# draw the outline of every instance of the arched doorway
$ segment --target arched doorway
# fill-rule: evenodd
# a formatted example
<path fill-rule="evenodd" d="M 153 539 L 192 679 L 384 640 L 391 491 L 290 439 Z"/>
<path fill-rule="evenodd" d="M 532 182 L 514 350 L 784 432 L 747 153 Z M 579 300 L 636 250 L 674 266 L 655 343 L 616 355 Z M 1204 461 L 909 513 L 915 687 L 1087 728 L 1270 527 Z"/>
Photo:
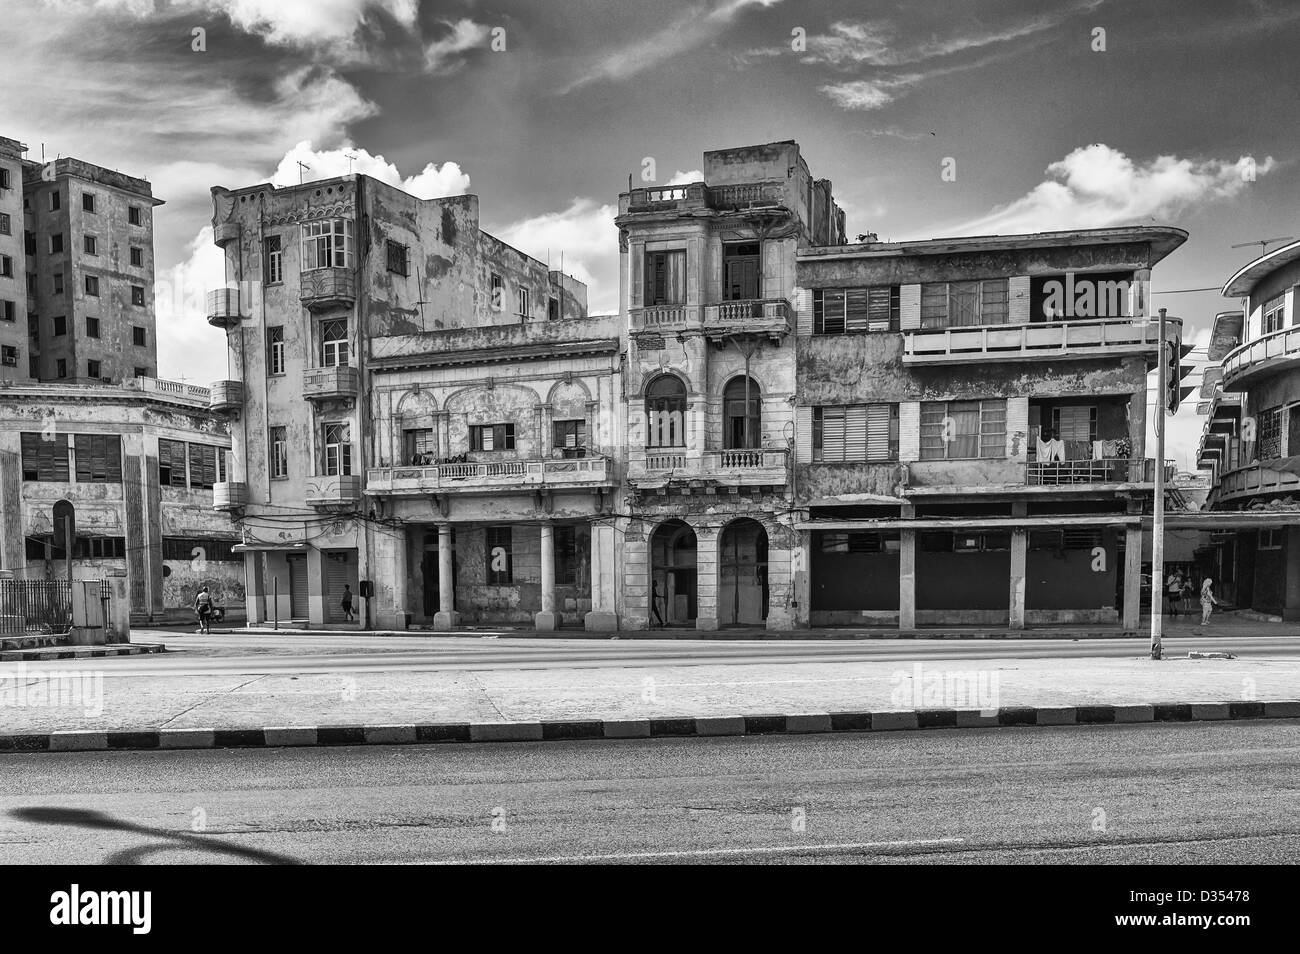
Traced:
<path fill-rule="evenodd" d="M 741 518 L 727 525 L 719 536 L 719 563 L 718 624 L 760 625 L 767 619 L 769 598 L 768 575 L 768 536 L 764 527 L 757 521 L 749 518 Z"/>
<path fill-rule="evenodd" d="M 661 375 L 649 384 L 646 390 L 646 446 L 651 448 L 662 447 L 685 447 L 686 388 L 682 381 L 673 375 Z"/>
<path fill-rule="evenodd" d="M 697 547 L 695 533 L 684 521 L 674 519 L 661 524 L 651 537 L 651 587 L 648 619 L 650 626 L 694 626 L 697 614 Z"/>
<path fill-rule="evenodd" d="M 761 396 L 758 384 L 749 377 L 741 375 L 728 382 L 724 389 L 724 435 L 725 449 L 750 449 L 759 447 L 761 436 Z"/>

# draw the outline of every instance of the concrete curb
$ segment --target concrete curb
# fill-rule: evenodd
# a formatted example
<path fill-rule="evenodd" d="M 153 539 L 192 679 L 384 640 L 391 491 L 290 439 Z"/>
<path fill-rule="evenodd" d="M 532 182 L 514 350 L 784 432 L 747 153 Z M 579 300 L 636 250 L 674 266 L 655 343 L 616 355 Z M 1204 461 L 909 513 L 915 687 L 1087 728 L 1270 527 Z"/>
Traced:
<path fill-rule="evenodd" d="M 166 652 L 165 645 L 152 643 L 94 647 L 84 647 L 74 648 L 66 646 L 19 650 L 0 650 L 0 662 L 45 662 L 75 659 L 141 655 Z"/>
<path fill-rule="evenodd" d="M 519 742 L 670 737 L 701 737 L 917 730 L 921 729 L 1132 724 L 1143 723 L 1300 719 L 1300 701 L 1238 702 L 1213 703 L 1161 703 L 1145 705 L 1106 705 L 1015 707 L 985 710 L 937 709 L 664 718 L 617 720 L 570 720 L 525 722 L 272 727 L 236 729 L 166 729 L 51 732 L 0 736 L 0 753 L 225 748 L 419 744 L 449 742 Z"/>

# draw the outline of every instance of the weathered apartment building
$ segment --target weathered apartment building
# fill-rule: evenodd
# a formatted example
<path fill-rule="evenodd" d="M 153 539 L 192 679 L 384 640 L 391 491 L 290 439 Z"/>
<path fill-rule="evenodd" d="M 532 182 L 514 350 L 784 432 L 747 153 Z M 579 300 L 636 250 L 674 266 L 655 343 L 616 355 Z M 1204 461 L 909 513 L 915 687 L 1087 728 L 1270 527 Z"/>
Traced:
<path fill-rule="evenodd" d="M 25 159 L 21 142 L 0 138 L 0 573 L 26 579 L 126 576 L 132 615 L 139 620 L 186 612 L 203 582 L 211 586 L 220 604 L 243 604 L 242 576 L 228 519 L 211 511 L 212 488 L 223 473 L 230 444 L 225 424 L 208 410 L 208 389 L 156 379 L 157 357 L 152 209 L 159 204 L 148 182 L 68 157 L 42 164 Z M 61 514 L 71 512 L 70 531 Z"/>
<path fill-rule="evenodd" d="M 813 624 L 894 620 L 903 627 L 956 622 L 1012 626 L 1058 622 L 1110 622 L 1136 629 L 1139 613 L 1143 512 L 1149 509 L 1157 462 L 1146 457 L 1147 378 L 1162 347 L 1146 301 L 1150 270 L 1187 238 L 1177 228 L 1131 227 L 805 249 L 798 257 L 798 283 L 806 292 L 798 319 L 798 498 L 808 550 L 806 600 Z M 1166 335 L 1176 344 L 1181 323 L 1171 320 Z"/>
<path fill-rule="evenodd" d="M 1198 557 L 1204 571 L 1216 580 L 1216 593 L 1233 604 L 1289 619 L 1300 619 L 1300 328 L 1296 328 L 1297 287 L 1300 283 L 1300 242 L 1294 242 L 1262 255 L 1233 274 L 1223 287 L 1223 296 L 1239 300 L 1241 309 L 1222 312 L 1215 316 L 1208 358 L 1221 364 L 1206 375 L 1199 409 L 1207 418 L 1198 453 L 1198 464 L 1211 469 L 1212 481 L 1205 522 L 1209 538 Z"/>
<path fill-rule="evenodd" d="M 344 590 L 352 594 L 358 625 L 451 627 L 479 623 L 531 623 L 542 629 L 612 619 L 615 594 L 603 581 L 613 572 L 614 450 L 621 440 L 613 408 L 621 393 L 618 319 L 588 317 L 585 286 L 480 230 L 477 196 L 421 200 L 365 175 L 351 175 L 289 187 L 213 188 L 215 241 L 225 251 L 228 286 L 209 295 L 209 322 L 228 331 L 231 379 L 213 385 L 213 408 L 233 417 L 234 464 L 215 501 L 240 524 L 247 567 L 249 619 L 344 623 Z"/>

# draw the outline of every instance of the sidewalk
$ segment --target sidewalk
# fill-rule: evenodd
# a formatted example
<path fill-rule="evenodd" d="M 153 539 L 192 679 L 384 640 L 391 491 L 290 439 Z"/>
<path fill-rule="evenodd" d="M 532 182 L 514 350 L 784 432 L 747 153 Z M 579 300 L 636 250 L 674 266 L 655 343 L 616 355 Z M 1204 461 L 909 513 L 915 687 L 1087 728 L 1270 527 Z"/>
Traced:
<path fill-rule="evenodd" d="M 1276 717 L 1300 719 L 1300 658 L 1261 655 L 1231 660 L 1175 658 L 1157 662 L 1141 657 L 1118 659 L 937 659 L 923 663 L 826 661 L 584 669 L 346 672 L 252 675 L 71 675 L 63 682 L 36 666 L 0 671 L 0 750 L 304 744 L 650 736 L 789 731 L 818 731 Z"/>

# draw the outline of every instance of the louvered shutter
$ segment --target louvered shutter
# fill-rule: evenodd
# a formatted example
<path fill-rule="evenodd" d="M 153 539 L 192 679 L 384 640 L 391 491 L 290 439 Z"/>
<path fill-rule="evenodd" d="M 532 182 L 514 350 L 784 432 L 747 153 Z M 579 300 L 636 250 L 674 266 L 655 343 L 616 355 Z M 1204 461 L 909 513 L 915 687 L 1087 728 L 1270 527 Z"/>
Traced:
<path fill-rule="evenodd" d="M 900 326 L 902 330 L 913 330 L 921 327 L 921 287 L 918 283 L 900 286 Z"/>
<path fill-rule="evenodd" d="M 824 323 L 824 292 L 820 289 L 816 289 L 812 291 L 812 307 L 813 333 L 819 334 L 823 333 Z"/>
<path fill-rule="evenodd" d="M 868 331 L 888 331 L 894 329 L 891 320 L 891 288 L 888 286 L 869 288 L 868 293 L 867 311 Z"/>
<path fill-rule="evenodd" d="M 823 419 L 822 426 L 822 453 L 821 460 L 827 462 L 841 462 L 845 460 L 845 440 L 846 424 L 844 408 L 835 408 L 827 407 L 822 410 Z"/>
<path fill-rule="evenodd" d="M 821 334 L 842 334 L 845 329 L 845 290 L 823 290 L 823 318 L 821 328 Z"/>
<path fill-rule="evenodd" d="M 868 407 L 864 405 L 855 405 L 843 408 L 845 433 L 843 459 L 849 461 L 863 461 L 867 459 L 867 427 Z"/>
<path fill-rule="evenodd" d="M 868 329 L 868 288 L 851 288 L 845 290 L 845 330 L 851 332 L 860 332 Z"/>
<path fill-rule="evenodd" d="M 797 288 L 794 294 L 794 300 L 796 316 L 796 335 L 807 336 L 814 333 L 814 309 L 820 300 L 815 298 L 818 294 L 816 290 Z"/>
<path fill-rule="evenodd" d="M 812 406 L 797 406 L 795 411 L 797 435 L 796 448 L 797 462 L 807 463 L 813 460 L 812 446 L 813 426 L 812 416 L 813 410 Z"/>
<path fill-rule="evenodd" d="M 893 418 L 893 406 L 888 404 L 874 404 L 866 407 L 867 442 L 866 447 L 866 459 L 876 461 L 892 459 L 891 448 L 891 418 Z"/>

